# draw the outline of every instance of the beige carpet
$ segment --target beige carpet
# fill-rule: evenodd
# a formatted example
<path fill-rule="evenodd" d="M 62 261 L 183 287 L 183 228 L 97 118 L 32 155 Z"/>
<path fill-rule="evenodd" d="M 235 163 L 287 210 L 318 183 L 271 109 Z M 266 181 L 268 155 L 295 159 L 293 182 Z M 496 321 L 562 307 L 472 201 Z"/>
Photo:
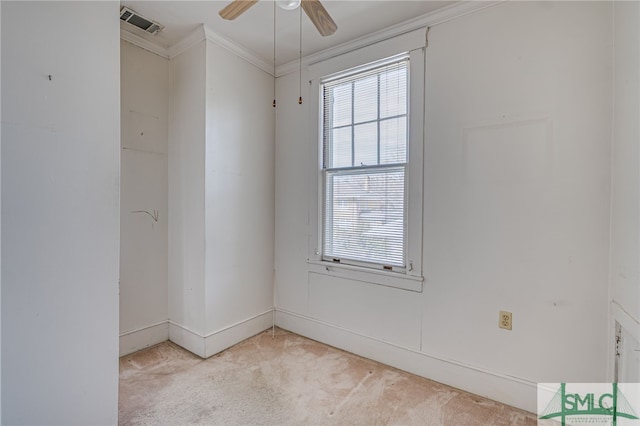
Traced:
<path fill-rule="evenodd" d="M 205 361 L 169 342 L 120 358 L 120 390 L 119 421 L 121 425 L 384 425 L 536 425 L 536 417 L 532 414 L 425 379 L 354 355 L 276 328 L 275 339 L 269 330 L 253 337 Z"/>

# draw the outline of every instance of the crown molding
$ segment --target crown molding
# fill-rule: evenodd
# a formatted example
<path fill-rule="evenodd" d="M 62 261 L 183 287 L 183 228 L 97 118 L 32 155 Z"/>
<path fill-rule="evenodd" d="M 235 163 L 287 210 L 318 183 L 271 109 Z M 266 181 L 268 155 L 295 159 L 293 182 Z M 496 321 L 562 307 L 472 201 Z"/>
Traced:
<path fill-rule="evenodd" d="M 127 30 L 121 27 L 120 38 L 142 48 L 167 59 L 172 59 L 203 41 L 208 40 L 226 49 L 272 76 L 274 75 L 274 70 L 273 65 L 268 63 L 246 48 L 215 32 L 205 25 L 201 24 L 179 42 L 168 48 L 161 46 Z"/>
<path fill-rule="evenodd" d="M 361 48 L 422 28 L 434 26 L 460 17 L 501 3 L 507 0 L 499 0 L 481 1 L 460 1 L 451 5 L 383 29 L 370 34 L 336 46 L 321 51 L 302 58 L 302 66 L 305 67 L 333 57 L 348 53 Z M 276 77 L 280 77 L 290 73 L 298 71 L 300 65 L 297 59 L 288 63 L 278 66 L 275 73 Z"/>
<path fill-rule="evenodd" d="M 268 63 L 246 48 L 230 40 L 215 32 L 203 24 L 206 39 L 217 44 L 233 53 L 272 76 L 274 75 L 274 69 L 273 64 Z"/>
<path fill-rule="evenodd" d="M 507 0 L 491 0 L 487 1 L 478 0 L 474 1 L 460 1 L 451 5 L 386 28 L 348 42 L 321 51 L 302 58 L 302 65 L 307 66 L 373 44 L 422 28 L 434 26 L 501 3 Z M 204 40 L 208 40 L 226 49 L 272 76 L 279 77 L 297 71 L 300 65 L 297 60 L 276 67 L 259 57 L 255 53 L 214 31 L 202 23 L 182 40 L 171 47 L 167 48 L 146 39 L 123 28 L 120 33 L 122 39 L 162 57 L 172 59 Z"/>
<path fill-rule="evenodd" d="M 202 23 L 192 32 L 182 40 L 167 50 L 169 59 L 174 58 L 204 40 L 210 41 L 231 52 L 269 74 L 273 76 L 274 72 L 273 65 L 268 63 L 257 56 L 252 52 L 246 48 L 217 33 Z"/>
<path fill-rule="evenodd" d="M 166 48 L 148 40 L 121 27 L 120 34 L 120 38 L 136 46 L 155 54 L 169 60 L 169 52 Z"/>
<path fill-rule="evenodd" d="M 206 39 L 204 25 L 200 23 L 194 30 L 181 40 L 172 46 L 168 49 L 169 59 L 173 59 Z"/>

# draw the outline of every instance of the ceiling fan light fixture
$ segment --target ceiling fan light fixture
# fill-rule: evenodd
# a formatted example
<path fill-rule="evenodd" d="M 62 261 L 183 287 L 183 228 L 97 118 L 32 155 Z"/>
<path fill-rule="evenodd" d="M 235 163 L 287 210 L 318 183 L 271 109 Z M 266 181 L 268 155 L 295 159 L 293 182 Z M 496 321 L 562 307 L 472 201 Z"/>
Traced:
<path fill-rule="evenodd" d="M 301 2 L 301 0 L 276 0 L 277 5 L 282 9 L 287 10 L 294 10 L 300 6 Z"/>
<path fill-rule="evenodd" d="M 273 7 L 275 11 L 275 6 L 277 3 L 279 7 L 292 10 L 300 6 L 304 12 L 322 36 L 329 36 L 335 33 L 338 27 L 322 4 L 320 0 L 276 0 Z M 260 0 L 234 0 L 219 12 L 220 17 L 226 20 L 234 20 Z"/>

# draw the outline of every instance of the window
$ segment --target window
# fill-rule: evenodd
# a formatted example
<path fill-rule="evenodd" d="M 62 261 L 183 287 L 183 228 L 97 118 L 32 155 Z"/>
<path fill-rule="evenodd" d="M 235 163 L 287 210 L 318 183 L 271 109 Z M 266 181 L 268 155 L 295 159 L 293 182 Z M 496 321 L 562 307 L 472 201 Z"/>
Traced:
<path fill-rule="evenodd" d="M 422 28 L 318 61 L 309 66 L 310 101 L 308 105 L 311 122 L 309 128 L 309 152 L 308 269 L 309 273 L 326 275 L 338 278 L 420 292 L 424 282 L 422 265 L 423 217 L 424 145 L 426 36 Z"/>
<path fill-rule="evenodd" d="M 407 172 L 409 121 L 409 56 L 405 55 L 386 62 L 376 64 L 366 69 L 322 80 L 320 84 L 322 100 L 322 145 L 323 203 L 322 220 L 323 260 L 373 267 L 389 270 L 404 270 L 407 265 Z"/>

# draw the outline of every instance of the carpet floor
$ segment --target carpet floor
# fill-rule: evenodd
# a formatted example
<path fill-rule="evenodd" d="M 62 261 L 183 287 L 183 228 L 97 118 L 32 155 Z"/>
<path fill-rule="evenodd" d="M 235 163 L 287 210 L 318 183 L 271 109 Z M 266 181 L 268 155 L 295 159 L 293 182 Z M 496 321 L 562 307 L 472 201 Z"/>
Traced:
<path fill-rule="evenodd" d="M 413 375 L 277 328 L 273 337 L 270 330 L 242 342 L 206 360 L 200 358 L 172 343 L 168 342 L 120 358 L 120 386 L 119 425 L 415 425 L 490 426 L 536 425 L 536 416 L 530 413 Z"/>

